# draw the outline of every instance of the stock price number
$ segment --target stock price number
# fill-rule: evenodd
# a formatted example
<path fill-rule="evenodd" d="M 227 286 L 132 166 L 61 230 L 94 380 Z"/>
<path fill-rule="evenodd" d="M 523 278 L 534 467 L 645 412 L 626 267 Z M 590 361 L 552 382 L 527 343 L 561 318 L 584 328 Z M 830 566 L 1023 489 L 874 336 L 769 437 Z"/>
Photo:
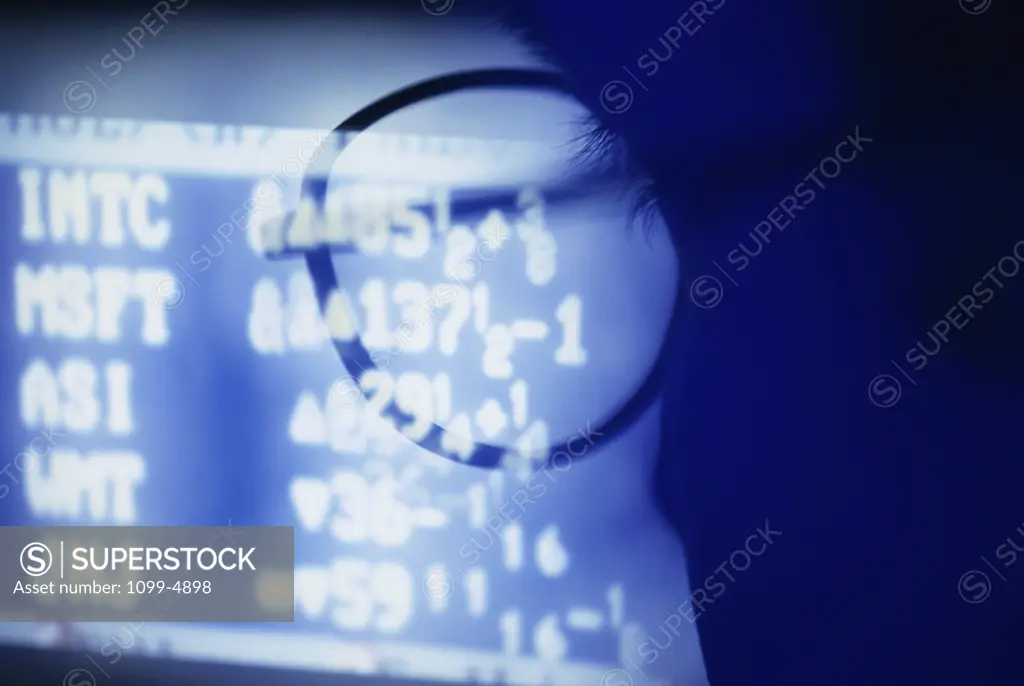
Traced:
<path fill-rule="evenodd" d="M 305 194 L 300 198 L 293 217 L 289 218 L 285 208 L 283 192 L 275 181 L 262 181 L 253 190 L 248 234 L 250 246 L 259 255 L 271 255 L 290 251 L 299 252 L 321 246 L 337 249 L 350 248 L 367 255 L 379 255 L 389 252 L 402 259 L 414 260 L 423 257 L 430 249 L 433 235 L 446 232 L 451 213 L 448 190 L 406 185 L 348 185 L 333 189 L 327 194 L 322 203 Z M 433 220 L 425 209 L 432 207 Z"/>
<path fill-rule="evenodd" d="M 371 562 L 366 560 L 344 557 L 335 559 L 327 566 L 299 566 L 295 572 L 295 599 L 300 614 L 310 620 L 326 620 L 339 629 L 346 631 L 359 631 L 370 630 L 385 634 L 399 634 L 408 624 L 414 613 L 414 584 L 410 572 L 401 565 L 390 562 Z"/>
<path fill-rule="evenodd" d="M 163 581 L 139 580 L 127 584 L 128 593 L 133 595 L 160 594 L 166 592 L 185 595 L 196 594 L 210 594 L 212 590 L 211 581 L 177 581 L 172 584 L 168 584 Z"/>

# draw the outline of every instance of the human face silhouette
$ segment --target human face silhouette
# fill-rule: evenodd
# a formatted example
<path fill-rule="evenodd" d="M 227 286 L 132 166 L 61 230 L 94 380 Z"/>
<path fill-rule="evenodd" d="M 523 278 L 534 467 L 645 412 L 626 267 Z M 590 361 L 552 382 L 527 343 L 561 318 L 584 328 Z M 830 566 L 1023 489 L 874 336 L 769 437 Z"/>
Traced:
<path fill-rule="evenodd" d="M 680 256 L 679 333 L 675 369 L 667 380 L 657 484 L 665 510 L 681 535 L 703 613 L 698 625 L 711 683 L 879 681 L 875 669 L 920 677 L 937 645 L 956 649 L 942 670 L 975 678 L 992 651 L 969 633 L 973 622 L 952 590 L 973 538 L 938 532 L 934 521 L 958 521 L 963 530 L 1012 528 L 1014 496 L 992 460 L 968 468 L 970 454 L 997 452 L 1000 441 L 1011 440 L 1022 365 L 1009 351 L 1021 339 L 1020 292 L 1008 285 L 1020 269 L 1023 236 L 1008 227 L 1011 168 L 1019 137 L 1006 137 L 1009 107 L 999 89 L 979 86 L 955 65 L 1008 46 L 996 29 L 983 41 L 954 13 L 913 16 L 905 8 L 860 21 L 844 6 L 800 7 L 794 2 L 751 8 L 726 1 L 679 7 L 657 1 L 603 6 L 580 18 L 569 3 L 547 3 L 519 17 L 594 114 L 644 162 Z M 709 587 L 718 567 L 765 518 L 784 532 L 778 550 L 720 596 Z M 964 118 L 994 123 L 964 131 Z M 935 425 L 964 426 L 972 431 L 936 431 Z M 889 628 L 881 631 L 875 618 L 882 607 Z"/>

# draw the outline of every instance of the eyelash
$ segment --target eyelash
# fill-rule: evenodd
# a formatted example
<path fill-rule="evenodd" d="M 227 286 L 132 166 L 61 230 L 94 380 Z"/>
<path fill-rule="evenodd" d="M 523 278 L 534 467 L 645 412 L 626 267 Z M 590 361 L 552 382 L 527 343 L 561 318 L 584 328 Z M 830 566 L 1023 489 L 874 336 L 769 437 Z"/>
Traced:
<path fill-rule="evenodd" d="M 611 171 L 622 189 L 633 195 L 632 224 L 640 223 L 642 230 L 649 235 L 656 220 L 661 218 L 659 203 L 653 180 L 648 173 L 630 160 L 624 140 L 591 114 L 578 121 L 578 128 L 581 132 L 572 143 L 581 144 L 575 156 L 576 162 L 586 166 L 596 162 L 602 172 Z M 495 25 L 499 31 L 511 32 L 518 42 L 527 48 L 534 57 L 558 72 L 558 60 L 549 48 L 549 42 L 544 39 L 534 3 L 503 3 L 497 15 Z"/>
<path fill-rule="evenodd" d="M 654 182 L 650 175 L 631 158 L 624 140 L 593 115 L 588 115 L 579 122 L 580 133 L 574 142 L 580 145 L 574 160 L 582 166 L 589 167 L 603 176 L 609 176 L 628 194 L 632 196 L 632 219 L 639 223 L 643 231 L 649 234 L 655 220 L 660 217 L 660 208 Z"/>

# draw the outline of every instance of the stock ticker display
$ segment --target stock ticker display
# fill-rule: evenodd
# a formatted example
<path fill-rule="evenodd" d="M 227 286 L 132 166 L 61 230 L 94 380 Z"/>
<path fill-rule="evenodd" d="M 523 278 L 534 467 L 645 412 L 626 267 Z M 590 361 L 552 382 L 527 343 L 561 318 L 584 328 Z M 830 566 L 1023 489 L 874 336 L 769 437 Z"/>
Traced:
<path fill-rule="evenodd" d="M 524 460 L 568 431 L 549 427 L 544 407 L 572 402 L 570 397 L 542 398 L 535 380 L 559 383 L 601 357 L 600 343 L 587 338 L 591 302 L 559 280 L 571 264 L 544 222 L 543 189 L 521 188 L 468 217 L 457 217 L 458 189 L 423 183 L 388 190 L 389 220 L 335 223 L 308 199 L 298 198 L 298 220 L 278 224 L 260 197 L 281 201 L 271 176 L 316 132 L 0 114 L 4 297 L 3 426 L 9 461 L 0 479 L 0 519 L 4 525 L 295 525 L 296 531 L 295 624 L 267 626 L 162 625 L 145 634 L 145 649 L 193 658 L 461 680 L 496 679 L 527 683 L 597 683 L 630 632 L 628 577 L 578 566 L 570 522 L 554 514 L 538 529 L 517 522 L 515 491 L 541 493 L 545 484 L 527 469 L 488 472 L 462 467 L 412 446 L 435 421 L 465 440 L 499 441 Z M 266 250 L 309 245 L 311 221 L 361 255 L 342 278 L 367 348 L 392 346 L 395 328 L 407 322 L 400 356 L 361 379 L 365 401 L 339 389 L 340 366 L 302 259 L 267 260 Z M 377 149 L 376 158 L 442 166 L 455 158 L 498 154 L 480 142 L 408 140 Z M 381 420 L 376 410 L 393 399 L 414 420 L 403 427 Z M 4 641 L 43 640 L 45 626 L 4 627 Z M 471 258 L 499 250 L 506 256 L 492 269 Z M 103 627 L 79 625 L 78 639 L 88 645 Z M 523 292 L 522 302 L 498 301 L 496 293 Z M 415 308 L 433 299 L 426 318 L 419 320 Z M 465 448 L 454 438 L 447 448 L 456 456 Z M 545 590 L 538 595 L 520 593 L 525 584 Z"/>

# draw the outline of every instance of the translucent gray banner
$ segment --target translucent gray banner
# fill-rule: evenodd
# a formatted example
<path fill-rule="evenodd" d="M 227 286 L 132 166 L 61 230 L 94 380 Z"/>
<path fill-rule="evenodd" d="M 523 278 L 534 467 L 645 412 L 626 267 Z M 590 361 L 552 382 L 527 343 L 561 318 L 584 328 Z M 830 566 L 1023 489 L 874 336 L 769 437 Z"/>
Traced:
<path fill-rule="evenodd" d="M 0 622 L 101 622 L 124 621 L 170 622 L 294 622 L 294 528 L 287 527 L 0 527 Z"/>

